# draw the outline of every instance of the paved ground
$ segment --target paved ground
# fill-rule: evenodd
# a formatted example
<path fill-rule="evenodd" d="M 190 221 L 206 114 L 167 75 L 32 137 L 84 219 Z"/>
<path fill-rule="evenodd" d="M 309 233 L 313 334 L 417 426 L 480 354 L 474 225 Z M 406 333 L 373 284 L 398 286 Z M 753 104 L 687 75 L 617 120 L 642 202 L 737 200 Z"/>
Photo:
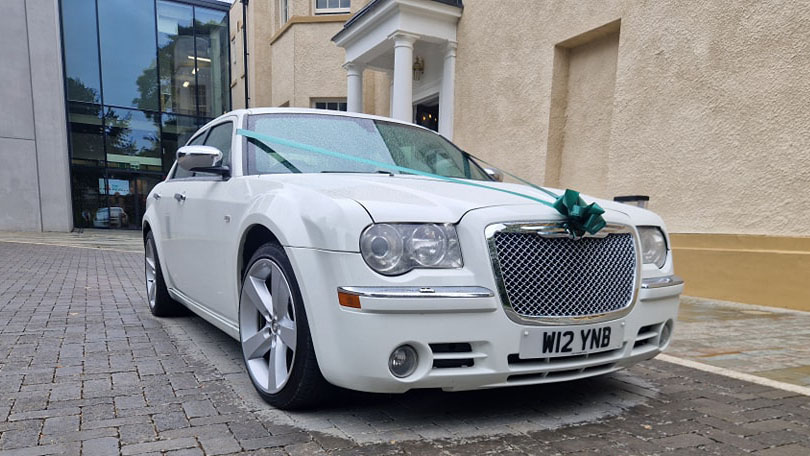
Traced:
<path fill-rule="evenodd" d="M 296 413 L 278 412 L 257 399 L 241 366 L 237 344 L 196 316 L 157 320 L 149 314 L 143 295 L 141 254 L 116 251 L 0 242 L 0 355 L 0 454 L 75 454 L 98 455 L 171 454 L 178 455 L 253 454 L 561 454 L 575 453 L 630 454 L 724 454 L 810 455 L 810 397 L 741 381 L 654 360 L 610 376 L 570 384 L 466 393 L 416 392 L 398 396 L 341 393 L 319 411 Z M 779 325 L 791 324 L 793 318 L 779 317 Z"/>
<path fill-rule="evenodd" d="M 32 244 L 66 246 L 135 252 L 143 252 L 143 240 L 139 231 L 133 230 L 87 229 L 79 229 L 70 233 L 50 232 L 14 232 L 0 231 L 0 242 L 10 242 Z"/>
<path fill-rule="evenodd" d="M 677 333 L 669 354 L 716 366 L 802 386 L 810 386 L 810 313 L 804 312 L 684 297 L 681 302 Z"/>

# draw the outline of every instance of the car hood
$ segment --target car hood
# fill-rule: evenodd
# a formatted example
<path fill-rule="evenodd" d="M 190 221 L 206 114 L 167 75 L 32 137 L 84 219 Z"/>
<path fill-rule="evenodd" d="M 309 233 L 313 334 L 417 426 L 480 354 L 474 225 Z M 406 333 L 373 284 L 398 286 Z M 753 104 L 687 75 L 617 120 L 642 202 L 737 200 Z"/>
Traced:
<path fill-rule="evenodd" d="M 419 176 L 403 175 L 390 176 L 386 174 L 373 175 L 367 174 L 308 174 L 266 175 L 261 177 L 281 181 L 285 187 L 299 186 L 331 198 L 354 200 L 366 209 L 375 222 L 417 222 L 456 223 L 469 211 L 487 207 L 517 205 L 537 205 L 538 217 L 554 217 L 558 215 L 554 209 L 519 196 L 484 188 Z M 469 181 L 487 186 L 520 193 L 551 202 L 553 198 L 543 192 L 524 185 L 506 183 Z M 616 217 L 627 216 L 628 206 L 585 196 L 587 202 L 596 202 Z M 549 189 L 559 194 L 561 190 Z"/>

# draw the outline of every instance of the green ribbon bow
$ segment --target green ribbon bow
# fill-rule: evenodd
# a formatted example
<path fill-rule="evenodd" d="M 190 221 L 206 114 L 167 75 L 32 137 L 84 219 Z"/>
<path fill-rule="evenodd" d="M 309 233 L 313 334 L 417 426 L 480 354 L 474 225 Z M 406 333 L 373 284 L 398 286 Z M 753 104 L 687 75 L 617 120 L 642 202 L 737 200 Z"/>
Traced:
<path fill-rule="evenodd" d="M 584 200 L 579 196 L 579 192 L 568 189 L 560 196 L 544 188 L 531 183 L 510 173 L 505 173 L 519 181 L 556 199 L 554 203 L 526 194 L 502 188 L 485 185 L 467 180 L 443 176 L 396 165 L 358 157 L 282 138 L 262 134 L 249 130 L 237 129 L 237 134 L 259 141 L 267 145 L 278 144 L 314 153 L 362 163 L 384 169 L 428 177 L 459 184 L 492 190 L 520 197 L 549 206 L 555 209 L 566 218 L 565 225 L 570 234 L 576 238 L 580 238 L 586 233 L 595 234 L 607 225 L 601 215 L 605 212 L 597 203 L 586 204 Z M 486 163 L 476 157 L 476 160 Z"/>
<path fill-rule="evenodd" d="M 592 203 L 587 205 L 578 192 L 570 189 L 566 189 L 564 194 L 558 197 L 552 206 L 566 218 L 566 227 L 569 232 L 577 238 L 582 237 L 586 232 L 594 235 L 607 225 L 602 216 L 605 212 L 597 203 Z"/>

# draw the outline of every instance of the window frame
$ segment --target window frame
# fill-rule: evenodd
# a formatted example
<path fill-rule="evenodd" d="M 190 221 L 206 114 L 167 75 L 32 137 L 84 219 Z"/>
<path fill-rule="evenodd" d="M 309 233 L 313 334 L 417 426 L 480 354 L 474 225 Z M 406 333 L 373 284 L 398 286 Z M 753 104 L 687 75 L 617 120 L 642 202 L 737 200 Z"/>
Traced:
<path fill-rule="evenodd" d="M 318 8 L 317 4 L 318 0 L 312 0 L 313 10 L 315 15 L 341 14 L 345 14 L 350 13 L 351 9 L 351 0 L 349 7 L 339 8 Z"/>
<path fill-rule="evenodd" d="M 344 110 L 338 109 L 333 110 L 328 108 L 318 108 L 316 104 L 322 103 L 326 104 L 333 103 L 337 103 L 339 109 L 342 103 L 347 108 L 347 98 L 330 98 L 326 98 L 312 98 L 310 101 L 310 107 L 314 109 L 322 109 L 337 112 L 348 112 L 348 109 Z"/>

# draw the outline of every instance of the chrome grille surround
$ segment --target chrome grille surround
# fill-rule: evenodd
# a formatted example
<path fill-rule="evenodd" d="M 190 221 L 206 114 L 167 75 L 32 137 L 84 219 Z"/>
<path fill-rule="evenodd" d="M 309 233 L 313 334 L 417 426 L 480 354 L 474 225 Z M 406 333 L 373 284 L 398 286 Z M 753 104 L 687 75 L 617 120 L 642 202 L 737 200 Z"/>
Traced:
<path fill-rule="evenodd" d="M 561 221 L 498 223 L 487 226 L 485 231 L 494 275 L 504 310 L 510 319 L 520 324 L 537 325 L 560 325 L 583 324 L 611 320 L 622 317 L 630 312 L 636 303 L 641 280 L 641 264 L 639 239 L 636 230 L 630 225 L 611 223 L 594 235 L 586 234 L 583 239 L 604 239 L 613 235 L 628 235 L 632 241 L 632 264 L 625 264 L 623 274 L 627 275 L 632 274 L 629 291 L 620 284 L 619 296 L 627 299 L 614 299 L 612 303 L 606 307 L 592 307 L 593 311 L 581 311 L 531 312 L 531 307 L 521 301 L 520 293 L 513 292 L 510 300 L 509 285 L 515 286 L 511 279 L 506 281 L 499 257 L 497 239 L 499 234 L 537 235 L 545 239 L 565 239 L 570 243 L 582 242 L 572 238 Z M 628 263 L 629 259 L 626 245 L 613 245 L 624 253 L 623 262 Z M 551 261 L 546 264 L 551 267 L 563 267 L 565 263 Z M 565 286 L 566 276 L 558 276 L 556 281 L 562 280 Z M 566 248 L 559 245 L 550 245 L 550 249 Z M 514 307 L 511 299 L 515 299 Z M 590 265 L 598 267 L 602 265 Z"/>

